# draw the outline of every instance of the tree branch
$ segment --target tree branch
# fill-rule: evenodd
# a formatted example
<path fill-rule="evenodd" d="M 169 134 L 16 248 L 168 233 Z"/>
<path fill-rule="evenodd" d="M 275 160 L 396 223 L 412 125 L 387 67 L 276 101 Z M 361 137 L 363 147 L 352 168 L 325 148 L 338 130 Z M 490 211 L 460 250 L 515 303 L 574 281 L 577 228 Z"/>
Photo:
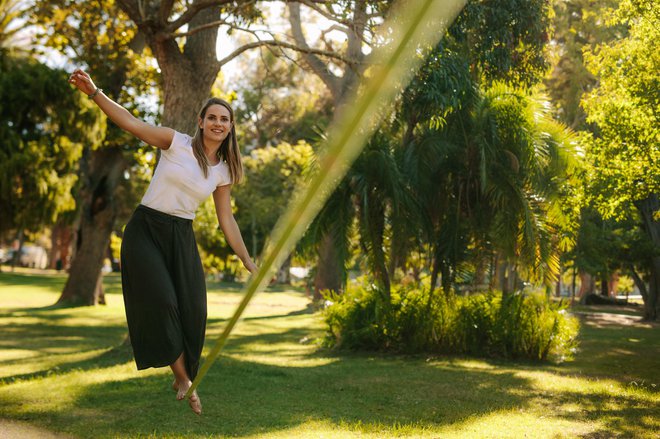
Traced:
<path fill-rule="evenodd" d="M 304 53 L 329 57 L 340 60 L 348 64 L 351 64 L 350 60 L 346 59 L 340 55 L 334 52 L 315 49 L 308 47 L 301 47 L 285 42 L 277 40 L 260 40 L 252 43 L 245 44 L 235 50 L 227 56 L 218 62 L 221 66 L 229 62 L 244 52 L 253 48 L 267 46 L 285 48 Z"/>
<path fill-rule="evenodd" d="M 341 94 L 340 78 L 331 72 L 328 65 L 322 61 L 312 52 L 304 52 L 303 57 L 311 69 L 326 85 L 330 91 L 334 99 L 337 100 Z M 289 20 L 293 37 L 298 46 L 307 50 L 311 50 L 302 31 L 300 12 L 300 3 L 293 2 L 289 4 Z"/>
<path fill-rule="evenodd" d="M 204 25 L 198 26 L 191 30 L 187 32 L 176 33 L 176 32 L 169 33 L 164 39 L 171 39 L 183 37 L 187 37 L 209 28 L 217 27 L 221 25 L 228 24 L 225 19 L 215 21 L 211 22 Z"/>
<path fill-rule="evenodd" d="M 185 12 L 174 21 L 169 23 L 164 30 L 169 33 L 173 32 L 189 22 L 197 13 L 204 9 L 215 6 L 227 5 L 233 3 L 233 0 L 198 0 L 188 7 Z"/>
<path fill-rule="evenodd" d="M 300 3 L 303 4 L 331 21 L 343 24 L 343 25 L 348 26 L 348 23 L 344 20 L 340 20 L 337 16 L 332 14 L 328 11 L 323 10 L 312 2 L 308 0 L 299 0 Z"/>
<path fill-rule="evenodd" d="M 159 11 L 159 16 L 160 20 L 162 23 L 166 23 L 169 17 L 172 10 L 174 4 L 174 0 L 161 0 Z"/>
<path fill-rule="evenodd" d="M 173 22 L 169 23 L 165 30 L 168 32 L 173 32 L 189 22 L 197 13 L 204 9 L 215 6 L 222 6 L 234 3 L 234 0 L 198 0 L 193 2 L 193 4 L 189 6 L 183 14 Z M 316 3 L 325 4 L 327 0 L 305 0 L 311 3 Z M 295 0 L 276 0 L 285 3 L 290 3 Z M 254 1 L 250 1 L 248 2 L 244 2 L 239 6 L 244 6 L 249 3 L 254 3 Z"/>
<path fill-rule="evenodd" d="M 648 300 L 648 291 L 646 283 L 642 279 L 636 271 L 633 265 L 631 263 L 628 268 L 633 278 L 635 284 L 638 288 L 645 304 Z"/>

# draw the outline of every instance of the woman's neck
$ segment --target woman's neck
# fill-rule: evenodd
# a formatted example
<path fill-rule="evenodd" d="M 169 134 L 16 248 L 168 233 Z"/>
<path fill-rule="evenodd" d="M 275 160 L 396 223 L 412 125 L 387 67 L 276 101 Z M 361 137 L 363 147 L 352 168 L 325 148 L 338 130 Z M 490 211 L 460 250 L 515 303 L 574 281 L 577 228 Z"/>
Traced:
<path fill-rule="evenodd" d="M 217 153 L 220 147 L 219 143 L 212 142 L 205 140 L 203 142 L 205 155 L 206 155 L 211 164 L 216 164 L 218 160 Z"/>

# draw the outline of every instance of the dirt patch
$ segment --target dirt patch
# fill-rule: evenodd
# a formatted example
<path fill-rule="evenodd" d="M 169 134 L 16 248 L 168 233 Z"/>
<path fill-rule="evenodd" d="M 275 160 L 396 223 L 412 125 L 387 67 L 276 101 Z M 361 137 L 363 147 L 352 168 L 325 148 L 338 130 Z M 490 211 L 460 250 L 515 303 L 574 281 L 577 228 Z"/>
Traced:
<path fill-rule="evenodd" d="M 0 437 L 3 439 L 72 439 L 72 437 L 64 434 L 51 432 L 51 431 L 29 425 L 29 424 L 12 420 L 0 419 Z"/>

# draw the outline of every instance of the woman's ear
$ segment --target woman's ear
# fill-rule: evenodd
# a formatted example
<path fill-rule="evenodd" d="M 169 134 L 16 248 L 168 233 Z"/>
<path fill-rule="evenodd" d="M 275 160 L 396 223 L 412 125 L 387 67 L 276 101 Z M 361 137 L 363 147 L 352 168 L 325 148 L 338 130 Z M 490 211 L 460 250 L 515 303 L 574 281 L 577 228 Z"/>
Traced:
<path fill-rule="evenodd" d="M 198 117 L 198 126 L 201 131 L 203 128 L 203 119 L 200 117 Z"/>

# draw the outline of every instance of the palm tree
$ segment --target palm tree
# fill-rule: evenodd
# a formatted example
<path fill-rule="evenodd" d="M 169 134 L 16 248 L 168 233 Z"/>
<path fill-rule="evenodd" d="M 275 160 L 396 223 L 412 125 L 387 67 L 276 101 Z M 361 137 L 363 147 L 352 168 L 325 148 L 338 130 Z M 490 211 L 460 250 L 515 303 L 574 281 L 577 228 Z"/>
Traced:
<path fill-rule="evenodd" d="M 550 118 L 546 101 L 505 85 L 497 84 L 486 90 L 467 95 L 460 109 L 447 111 L 441 126 L 422 125 L 406 146 L 408 160 L 403 161 L 412 187 L 432 227 L 426 232 L 431 235 L 432 286 L 440 276 L 443 290 L 447 293 L 454 284 L 462 263 L 471 260 L 478 271 L 483 269 L 485 258 L 495 259 L 500 272 L 499 287 L 508 292 L 513 288 L 517 270 L 522 268 L 529 279 L 550 282 L 558 271 L 557 231 L 566 225 L 567 219 L 558 204 L 572 161 L 571 137 L 567 130 Z"/>
<path fill-rule="evenodd" d="M 346 265 L 351 253 L 351 239 L 356 235 L 359 247 L 366 259 L 369 271 L 373 276 L 384 301 L 389 302 L 391 281 L 387 261 L 386 240 L 392 229 L 392 223 L 404 224 L 411 211 L 415 209 L 413 197 L 407 192 L 407 186 L 403 181 L 403 177 L 397 164 L 391 137 L 380 130 L 372 137 L 362 153 L 357 159 L 335 191 L 330 197 L 306 233 L 305 240 L 306 246 L 320 246 L 329 235 L 335 237 L 332 247 L 336 248 L 338 268 L 343 272 L 345 281 Z"/>

